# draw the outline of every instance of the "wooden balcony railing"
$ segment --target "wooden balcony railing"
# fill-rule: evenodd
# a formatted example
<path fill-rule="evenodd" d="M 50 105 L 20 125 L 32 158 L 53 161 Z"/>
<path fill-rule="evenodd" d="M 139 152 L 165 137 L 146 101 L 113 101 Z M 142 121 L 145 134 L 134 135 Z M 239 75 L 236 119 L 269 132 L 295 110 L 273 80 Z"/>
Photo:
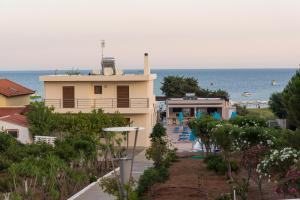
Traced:
<path fill-rule="evenodd" d="M 45 105 L 47 106 L 51 106 L 55 108 L 75 108 L 79 109 L 100 108 L 149 108 L 149 99 L 147 98 L 100 98 L 96 99 L 44 99 Z"/>

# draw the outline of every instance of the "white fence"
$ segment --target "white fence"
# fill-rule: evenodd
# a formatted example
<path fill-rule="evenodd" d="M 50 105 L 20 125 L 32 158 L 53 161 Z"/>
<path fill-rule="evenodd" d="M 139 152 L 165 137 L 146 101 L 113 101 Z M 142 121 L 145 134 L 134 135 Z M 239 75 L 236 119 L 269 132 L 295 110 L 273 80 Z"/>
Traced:
<path fill-rule="evenodd" d="M 49 144 L 53 146 L 54 146 L 54 143 L 56 139 L 56 137 L 46 136 L 34 136 L 34 143 L 43 142 L 47 144 Z"/>

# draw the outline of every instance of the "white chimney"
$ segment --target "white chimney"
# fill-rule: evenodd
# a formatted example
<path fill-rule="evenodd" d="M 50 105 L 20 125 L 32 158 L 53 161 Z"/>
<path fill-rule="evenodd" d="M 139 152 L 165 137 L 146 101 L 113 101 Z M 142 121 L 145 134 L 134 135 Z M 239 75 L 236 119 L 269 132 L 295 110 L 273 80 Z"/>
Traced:
<path fill-rule="evenodd" d="M 144 56 L 144 75 L 150 75 L 150 70 L 148 60 L 148 53 L 145 53 Z"/>

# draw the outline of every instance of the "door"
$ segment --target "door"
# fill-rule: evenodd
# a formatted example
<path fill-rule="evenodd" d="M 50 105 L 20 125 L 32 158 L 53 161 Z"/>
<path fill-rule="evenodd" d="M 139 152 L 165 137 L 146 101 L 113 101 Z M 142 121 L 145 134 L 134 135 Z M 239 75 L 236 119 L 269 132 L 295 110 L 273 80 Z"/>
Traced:
<path fill-rule="evenodd" d="M 129 86 L 117 86 L 117 107 L 120 108 L 128 108 L 129 106 Z"/>
<path fill-rule="evenodd" d="M 75 101 L 74 86 L 64 86 L 63 89 L 63 108 L 74 108 L 75 106 Z"/>

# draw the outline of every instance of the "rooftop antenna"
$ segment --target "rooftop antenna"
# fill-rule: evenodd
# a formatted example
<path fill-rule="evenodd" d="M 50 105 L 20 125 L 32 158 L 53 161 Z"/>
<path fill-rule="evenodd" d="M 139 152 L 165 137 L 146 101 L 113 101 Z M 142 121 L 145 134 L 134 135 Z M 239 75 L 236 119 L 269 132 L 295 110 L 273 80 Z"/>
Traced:
<path fill-rule="evenodd" d="M 101 40 L 101 68 L 103 68 L 103 62 L 104 52 L 105 44 L 105 40 Z M 101 70 L 100 68 L 100 72 L 101 74 Z"/>
<path fill-rule="evenodd" d="M 102 59 L 103 61 L 104 52 L 105 44 L 105 40 L 102 40 L 101 43 L 102 55 Z"/>

